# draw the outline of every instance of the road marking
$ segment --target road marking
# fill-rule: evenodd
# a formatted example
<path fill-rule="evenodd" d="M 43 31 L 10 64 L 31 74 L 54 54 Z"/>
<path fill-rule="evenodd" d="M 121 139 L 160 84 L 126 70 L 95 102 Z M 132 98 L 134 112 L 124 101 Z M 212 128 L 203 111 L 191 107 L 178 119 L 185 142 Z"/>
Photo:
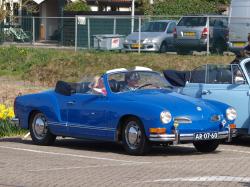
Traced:
<path fill-rule="evenodd" d="M 250 177 L 242 177 L 224 176 L 200 176 L 196 177 L 192 177 L 174 178 L 160 179 L 148 181 L 134 182 L 133 182 L 134 184 L 151 183 L 168 182 L 244 182 L 249 183 L 250 181 Z"/>
<path fill-rule="evenodd" d="M 110 167 L 114 167 L 129 166 L 142 165 L 138 163 L 139 164 L 135 163 L 125 163 L 121 164 L 117 164 L 103 165 L 91 165 L 83 167 L 70 167 L 54 168 L 42 169 L 26 170 L 30 172 L 35 172 L 50 171 L 66 170 L 82 169 L 97 168 Z"/>
<path fill-rule="evenodd" d="M 52 155 L 66 156 L 82 158 L 92 159 L 99 160 L 113 161 L 118 162 L 132 163 L 137 164 L 141 164 L 150 163 L 152 162 L 141 162 L 125 160 L 115 159 L 108 158 L 102 157 L 97 157 L 82 155 L 75 154 L 61 153 L 51 152 L 35 150 L 31 149 L 27 149 L 12 147 L 4 146 L 0 146 L 0 148 L 7 149 L 22 151 L 30 152 L 35 153 L 47 154 Z"/>

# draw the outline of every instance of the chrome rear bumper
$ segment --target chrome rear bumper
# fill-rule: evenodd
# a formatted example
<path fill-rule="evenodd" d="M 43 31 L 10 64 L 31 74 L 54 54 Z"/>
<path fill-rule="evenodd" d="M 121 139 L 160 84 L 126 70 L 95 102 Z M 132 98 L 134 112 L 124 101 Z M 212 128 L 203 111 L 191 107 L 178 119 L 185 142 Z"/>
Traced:
<path fill-rule="evenodd" d="M 170 134 L 150 134 L 149 136 L 149 140 L 155 142 L 169 142 L 180 143 L 182 141 L 191 141 L 189 142 L 195 141 L 194 138 L 194 133 L 186 134 L 180 134 L 177 132 L 178 133 Z M 226 139 L 230 142 L 232 138 L 232 137 L 236 137 L 236 129 L 229 129 L 228 131 L 224 131 L 218 132 L 218 138 L 216 139 Z"/>

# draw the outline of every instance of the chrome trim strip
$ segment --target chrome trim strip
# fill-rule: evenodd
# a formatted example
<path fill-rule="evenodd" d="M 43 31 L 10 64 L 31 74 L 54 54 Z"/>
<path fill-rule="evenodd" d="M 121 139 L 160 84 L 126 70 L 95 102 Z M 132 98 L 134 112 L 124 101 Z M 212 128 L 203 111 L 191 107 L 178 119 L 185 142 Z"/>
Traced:
<path fill-rule="evenodd" d="M 174 134 L 150 134 L 149 136 L 149 140 L 152 141 L 158 141 L 171 142 L 176 140 L 176 138 Z M 192 134 L 180 134 L 180 141 L 193 141 L 193 139 L 194 133 L 190 133 Z M 226 139 L 229 135 L 229 131 L 221 131 L 223 132 L 218 132 L 219 137 L 216 139 Z M 237 136 L 236 135 L 234 131 L 233 137 Z"/>
<path fill-rule="evenodd" d="M 80 125 L 70 124 L 69 127 L 76 128 L 81 128 L 85 129 L 98 130 L 110 131 L 114 131 L 117 129 L 113 128 L 100 127 L 90 126 L 84 125 Z"/>
<path fill-rule="evenodd" d="M 109 131 L 113 131 L 117 130 L 115 128 L 103 127 L 92 126 L 79 124 L 71 124 L 65 123 L 53 122 L 49 121 L 48 123 L 49 125 L 60 126 L 67 127 L 67 126 L 75 128 L 82 128 L 89 129 L 104 130 Z"/>

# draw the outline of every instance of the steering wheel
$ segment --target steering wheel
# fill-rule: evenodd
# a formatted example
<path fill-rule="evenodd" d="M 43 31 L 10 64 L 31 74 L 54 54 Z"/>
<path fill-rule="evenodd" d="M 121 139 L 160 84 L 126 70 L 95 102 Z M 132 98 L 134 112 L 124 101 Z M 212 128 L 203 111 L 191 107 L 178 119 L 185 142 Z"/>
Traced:
<path fill-rule="evenodd" d="M 140 89 L 144 87 L 150 86 L 154 85 L 150 83 L 146 83 L 148 84 L 144 84 L 136 88 L 136 89 Z"/>

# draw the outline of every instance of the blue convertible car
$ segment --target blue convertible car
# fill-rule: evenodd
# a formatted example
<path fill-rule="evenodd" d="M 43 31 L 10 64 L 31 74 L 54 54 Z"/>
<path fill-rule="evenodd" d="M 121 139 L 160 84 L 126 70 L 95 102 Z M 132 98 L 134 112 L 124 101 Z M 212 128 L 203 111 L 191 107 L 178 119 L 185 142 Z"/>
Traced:
<path fill-rule="evenodd" d="M 160 74 L 147 68 L 137 67 L 134 70 L 118 69 L 108 71 L 93 82 L 69 83 L 58 81 L 55 89 L 35 94 L 25 95 L 16 98 L 14 106 L 16 118 L 22 128 L 29 129 L 34 143 L 41 145 L 51 145 L 55 140 L 56 136 L 63 136 L 79 138 L 97 139 L 107 141 L 121 142 L 126 150 L 129 154 L 139 155 L 144 154 L 153 143 L 163 144 L 174 144 L 188 142 L 192 142 L 197 150 L 203 152 L 212 152 L 218 147 L 220 139 L 230 139 L 234 134 L 234 121 L 237 115 L 235 109 L 223 103 L 212 101 L 206 101 L 182 95 L 171 91 L 167 82 Z"/>

